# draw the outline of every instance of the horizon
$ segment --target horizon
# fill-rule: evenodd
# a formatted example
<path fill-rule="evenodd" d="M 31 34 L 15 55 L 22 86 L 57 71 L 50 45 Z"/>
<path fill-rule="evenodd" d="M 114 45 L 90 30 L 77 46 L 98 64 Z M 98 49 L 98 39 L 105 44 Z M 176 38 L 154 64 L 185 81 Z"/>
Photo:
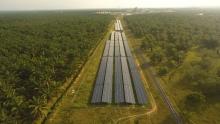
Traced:
<path fill-rule="evenodd" d="M 114 10 L 119 10 L 134 9 L 158 9 L 158 10 L 161 9 L 220 9 L 220 5 L 219 7 L 163 7 L 165 8 L 160 7 L 156 8 L 157 7 L 153 8 L 148 7 L 150 8 L 145 7 L 147 8 L 132 7 L 134 8 L 87 8 L 69 9 L 68 8 L 64 9 L 31 9 L 15 10 L 0 10 L 0 12 L 16 12 L 31 11 L 82 11 L 86 10 L 84 11 L 89 10 L 111 10 L 109 11 Z"/>
<path fill-rule="evenodd" d="M 30 1 L 26 0 L 1 0 L 0 3 L 0 11 L 25 11 L 46 10 L 80 10 L 109 9 L 121 9 L 142 8 L 151 9 L 178 8 L 220 8 L 220 1 L 216 0 L 189 0 L 181 1 L 181 2 L 177 0 L 128 0 L 130 1 L 122 0 L 95 0 L 92 2 L 88 2 L 85 0 L 65 0 L 61 1 L 53 0 L 34 0 Z"/>

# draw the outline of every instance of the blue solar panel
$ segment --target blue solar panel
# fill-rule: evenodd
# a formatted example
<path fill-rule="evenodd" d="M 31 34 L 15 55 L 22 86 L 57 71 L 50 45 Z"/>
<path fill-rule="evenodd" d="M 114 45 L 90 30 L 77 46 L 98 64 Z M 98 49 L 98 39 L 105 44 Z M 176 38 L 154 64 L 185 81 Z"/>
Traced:
<path fill-rule="evenodd" d="M 147 102 L 147 97 L 146 92 L 141 79 L 140 74 L 138 71 L 134 61 L 132 57 L 128 57 L 128 61 L 130 69 L 131 75 L 133 81 L 135 92 L 137 98 L 137 102 L 140 104 L 146 104 Z"/>
<path fill-rule="evenodd" d="M 115 83 L 114 87 L 115 85 L 115 94 L 114 92 L 115 96 L 115 103 L 123 103 L 125 102 L 124 93 L 123 83 L 122 72 L 121 61 L 120 57 L 115 57 L 115 71 L 114 75 L 115 73 L 114 79 Z"/>
<path fill-rule="evenodd" d="M 129 103 L 134 104 L 135 102 L 134 94 L 133 92 L 131 80 L 129 71 L 127 63 L 126 57 L 121 57 L 122 69 L 123 79 L 124 85 L 125 101 L 127 103 Z"/>
<path fill-rule="evenodd" d="M 115 37 L 115 33 L 114 30 L 111 34 L 111 36 L 110 40 L 112 41 L 116 40 L 114 39 Z"/>
<path fill-rule="evenodd" d="M 122 32 L 122 35 L 121 33 L 123 41 L 126 53 L 126 56 L 131 57 L 132 56 L 131 51 L 129 47 L 127 39 L 124 32 Z"/>
<path fill-rule="evenodd" d="M 113 57 L 108 57 L 107 66 L 106 71 L 104 84 L 102 98 L 102 102 L 107 103 L 111 103 L 112 101 L 112 93 L 113 77 Z"/>
<path fill-rule="evenodd" d="M 135 104 L 135 103 L 142 104 L 146 104 L 147 102 L 147 95 L 143 84 L 141 78 L 140 74 L 137 67 L 136 67 L 134 59 L 132 57 L 131 51 L 128 44 L 127 39 L 124 32 L 122 32 L 123 28 L 120 20 L 117 19 L 115 23 L 115 30 L 118 30 L 112 32 L 110 38 L 106 43 L 105 47 L 101 61 L 94 88 L 91 103 L 112 103 L 113 98 L 114 98 L 114 102 L 118 104 L 122 103 Z M 137 99 L 137 103 L 135 100 L 135 95 Z M 113 84 L 114 81 L 114 86 Z"/>
<path fill-rule="evenodd" d="M 116 47 L 115 45 L 115 57 L 119 57 L 120 55 L 120 51 L 119 46 Z"/>
<path fill-rule="evenodd" d="M 126 56 L 125 53 L 124 46 L 122 41 L 119 41 L 120 51 L 120 55 L 124 57 Z"/>
<path fill-rule="evenodd" d="M 100 103 L 101 101 L 102 96 L 102 92 L 104 81 L 105 73 L 106 73 L 107 57 L 102 57 L 101 62 L 97 76 L 94 89 L 93 92 L 93 94 L 91 102 L 94 103 Z"/>
<path fill-rule="evenodd" d="M 109 52 L 110 42 L 109 39 L 106 43 L 103 55 L 104 57 L 108 56 Z"/>

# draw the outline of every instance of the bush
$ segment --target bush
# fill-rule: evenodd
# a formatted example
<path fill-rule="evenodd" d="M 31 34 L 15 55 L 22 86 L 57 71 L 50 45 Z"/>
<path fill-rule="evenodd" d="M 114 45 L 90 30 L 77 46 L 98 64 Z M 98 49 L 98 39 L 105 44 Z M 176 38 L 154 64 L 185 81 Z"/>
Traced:
<path fill-rule="evenodd" d="M 167 74 L 168 72 L 168 68 L 165 66 L 166 67 L 162 66 L 164 67 L 160 67 L 158 71 L 158 74 L 161 76 L 163 76 Z"/>
<path fill-rule="evenodd" d="M 201 109 L 202 105 L 204 104 L 206 100 L 204 95 L 202 93 L 194 92 L 196 93 L 192 93 L 186 96 L 184 104 L 185 104 L 185 109 L 192 111 L 196 111 Z"/>
<path fill-rule="evenodd" d="M 215 39 L 206 39 L 201 41 L 201 46 L 208 49 L 214 49 L 218 47 L 219 46 L 219 42 Z"/>

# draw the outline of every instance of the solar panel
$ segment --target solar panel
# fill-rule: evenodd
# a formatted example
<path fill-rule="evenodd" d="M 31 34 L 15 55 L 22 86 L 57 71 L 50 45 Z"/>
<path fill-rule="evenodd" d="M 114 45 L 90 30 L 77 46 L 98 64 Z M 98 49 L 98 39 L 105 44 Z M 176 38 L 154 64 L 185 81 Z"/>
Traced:
<path fill-rule="evenodd" d="M 121 33 L 122 35 L 123 40 L 126 40 L 127 42 L 127 40 L 126 36 L 124 32 Z"/>
<path fill-rule="evenodd" d="M 120 30 L 123 30 L 123 28 L 120 20 L 119 19 Z"/>
<path fill-rule="evenodd" d="M 104 85 L 95 85 L 94 88 L 92 99 L 91 103 L 95 104 L 96 103 L 101 103 L 102 94 L 103 86 Z"/>
<path fill-rule="evenodd" d="M 118 32 L 115 32 L 115 41 L 119 40 L 118 39 Z"/>
<path fill-rule="evenodd" d="M 141 78 L 139 71 L 138 73 L 138 68 L 136 67 L 135 62 L 132 57 L 131 51 L 128 44 L 127 39 L 124 32 L 120 32 L 118 31 L 123 30 L 123 28 L 120 20 L 117 19 L 115 23 L 115 30 L 118 30 L 112 32 L 110 38 L 110 40 L 106 41 L 105 49 L 104 50 L 99 69 L 96 79 L 92 97 L 91 103 L 112 103 L 113 98 L 112 94 L 114 94 L 114 102 L 119 104 L 120 103 L 136 104 L 135 98 L 135 94 L 136 95 L 138 104 L 146 104 L 147 102 L 147 95 L 143 84 Z M 114 90 L 113 87 L 113 81 L 114 83 Z"/>
<path fill-rule="evenodd" d="M 119 41 L 120 51 L 120 55 L 124 57 L 126 56 L 125 53 L 124 46 L 122 41 Z"/>
<path fill-rule="evenodd" d="M 109 53 L 109 55 L 107 56 L 113 57 L 114 55 L 114 46 L 110 46 Z"/>
<path fill-rule="evenodd" d="M 116 36 L 114 36 L 115 34 L 114 30 L 111 34 L 111 41 L 114 41 L 114 37 Z"/>
<path fill-rule="evenodd" d="M 115 23 L 115 30 L 117 31 L 118 30 L 117 27 L 117 23 Z"/>
<path fill-rule="evenodd" d="M 106 56 L 108 56 L 109 49 L 110 45 L 110 41 L 108 40 L 106 43 L 105 48 L 103 54 L 104 58 Z"/>
<path fill-rule="evenodd" d="M 115 46 L 115 57 L 119 57 L 120 55 L 120 51 L 119 46 Z"/>
<path fill-rule="evenodd" d="M 125 101 L 127 103 L 129 103 L 134 104 L 135 102 L 134 94 L 133 92 L 131 80 L 129 71 L 127 63 L 126 57 L 121 57 L 122 69 L 123 79 L 124 85 Z"/>
<path fill-rule="evenodd" d="M 140 73 L 138 71 L 134 61 L 132 57 L 128 57 L 128 61 L 130 69 L 131 75 L 133 81 L 135 92 L 137 98 L 137 102 L 140 104 L 146 104 L 147 102 L 147 97 L 146 92 L 144 88 L 143 84 L 141 80 Z"/>
<path fill-rule="evenodd" d="M 119 29 L 121 30 L 120 20 L 118 20 Z"/>
<path fill-rule="evenodd" d="M 95 86 L 93 91 L 93 95 L 92 98 L 91 103 L 100 103 L 101 101 L 102 96 L 102 92 L 104 81 L 106 70 L 107 61 L 107 57 L 102 57 L 98 73 L 96 79 Z"/>
<path fill-rule="evenodd" d="M 122 37 L 120 32 L 118 32 L 119 41 L 123 41 Z"/>
<path fill-rule="evenodd" d="M 118 31 L 118 24 L 116 19 L 115 26 L 116 24 L 116 29 L 114 30 Z"/>
<path fill-rule="evenodd" d="M 107 103 L 111 103 L 112 101 L 112 88 L 113 82 L 112 84 L 113 80 L 113 57 L 108 57 L 107 66 L 106 71 L 104 84 L 102 98 L 102 102 Z"/>
<path fill-rule="evenodd" d="M 115 85 L 114 89 L 115 87 L 115 94 L 114 92 L 115 96 L 115 103 L 123 103 L 125 102 L 124 93 L 123 85 L 122 72 L 121 61 L 120 57 L 115 57 L 115 71 L 114 75 L 115 73 L 114 79 L 115 83 L 114 87 Z"/>
<path fill-rule="evenodd" d="M 114 42 L 116 41 L 112 40 L 110 42 L 110 48 L 111 46 L 114 47 Z"/>
<path fill-rule="evenodd" d="M 128 45 L 127 41 L 124 41 L 125 45 L 124 43 L 126 54 L 129 58 L 130 57 L 132 56 L 131 51 Z"/>
<path fill-rule="evenodd" d="M 132 56 L 131 51 L 129 47 L 127 39 L 124 32 L 121 33 L 124 45 L 126 53 L 127 56 L 130 57 Z"/>
<path fill-rule="evenodd" d="M 119 47 L 119 41 L 117 39 L 115 42 L 115 47 Z"/>
<path fill-rule="evenodd" d="M 108 40 L 107 39 L 106 44 L 110 44 L 110 40 Z"/>

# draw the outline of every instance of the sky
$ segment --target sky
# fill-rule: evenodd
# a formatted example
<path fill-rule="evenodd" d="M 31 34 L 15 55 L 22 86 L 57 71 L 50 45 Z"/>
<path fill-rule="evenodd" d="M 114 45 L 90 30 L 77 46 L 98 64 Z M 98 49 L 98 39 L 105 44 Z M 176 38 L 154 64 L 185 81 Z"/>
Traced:
<path fill-rule="evenodd" d="M 0 10 L 40 10 L 67 9 L 85 9 L 106 8 L 132 8 L 136 7 L 141 8 L 175 8 L 182 7 L 180 8 L 191 7 L 220 7 L 220 0 L 0 0 Z"/>

